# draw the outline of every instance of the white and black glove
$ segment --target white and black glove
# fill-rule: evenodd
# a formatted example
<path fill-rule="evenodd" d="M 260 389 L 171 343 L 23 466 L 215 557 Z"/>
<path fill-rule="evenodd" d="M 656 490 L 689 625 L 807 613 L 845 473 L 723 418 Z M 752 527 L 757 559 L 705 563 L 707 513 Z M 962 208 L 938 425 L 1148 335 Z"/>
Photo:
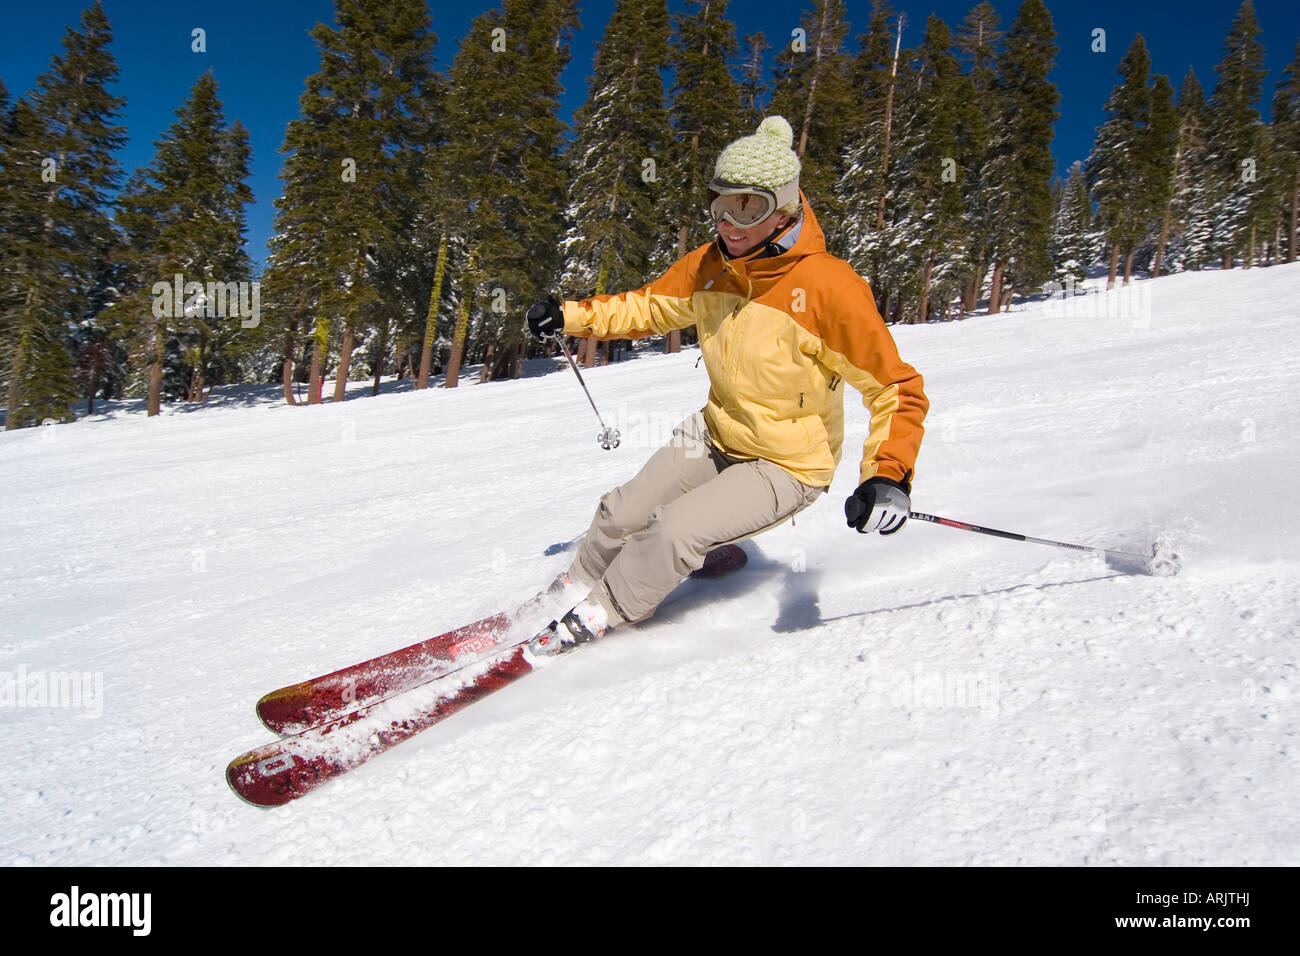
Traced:
<path fill-rule="evenodd" d="M 564 330 L 564 317 L 561 303 L 552 295 L 546 300 L 538 302 L 531 306 L 527 312 L 526 317 L 530 331 L 536 337 L 543 340 L 555 336 Z"/>
<path fill-rule="evenodd" d="M 874 477 L 860 485 L 845 503 L 845 513 L 848 526 L 862 533 L 878 532 L 883 535 L 893 534 L 902 528 L 910 512 L 910 483 L 899 483 L 885 477 Z"/>

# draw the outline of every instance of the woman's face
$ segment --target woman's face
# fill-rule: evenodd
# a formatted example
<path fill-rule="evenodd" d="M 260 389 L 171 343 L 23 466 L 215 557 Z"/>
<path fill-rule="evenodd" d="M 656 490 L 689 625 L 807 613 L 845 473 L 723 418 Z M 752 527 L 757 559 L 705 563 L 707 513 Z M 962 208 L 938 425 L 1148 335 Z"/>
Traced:
<path fill-rule="evenodd" d="M 773 233 L 791 222 L 791 217 L 781 212 L 775 212 L 772 216 L 752 226 L 741 228 L 724 218 L 717 223 L 717 228 L 729 255 L 737 256 L 747 251 Z"/>

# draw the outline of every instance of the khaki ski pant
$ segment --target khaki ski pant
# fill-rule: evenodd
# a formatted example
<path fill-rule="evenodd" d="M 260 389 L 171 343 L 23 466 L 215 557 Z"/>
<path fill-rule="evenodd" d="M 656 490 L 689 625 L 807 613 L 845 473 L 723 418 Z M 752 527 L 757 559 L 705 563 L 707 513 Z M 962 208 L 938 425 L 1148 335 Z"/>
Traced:
<path fill-rule="evenodd" d="M 703 565 L 706 553 L 721 544 L 738 541 L 774 527 L 814 502 L 827 489 L 802 483 L 783 469 L 764 459 L 732 459 L 711 444 L 703 414 L 697 411 L 674 430 L 672 441 L 655 452 L 633 479 L 604 495 L 568 575 L 578 583 L 593 588 L 591 597 L 606 607 L 610 626 L 644 620 L 685 577 Z"/>

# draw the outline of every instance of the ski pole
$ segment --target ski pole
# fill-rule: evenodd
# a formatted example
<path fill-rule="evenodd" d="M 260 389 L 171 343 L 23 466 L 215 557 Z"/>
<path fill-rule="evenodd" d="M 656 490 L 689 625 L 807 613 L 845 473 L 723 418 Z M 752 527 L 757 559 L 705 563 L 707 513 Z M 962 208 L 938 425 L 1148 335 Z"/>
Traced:
<path fill-rule="evenodd" d="M 1068 549 L 1091 552 L 1106 557 L 1135 559 L 1141 562 L 1145 571 L 1156 574 L 1171 574 L 1177 571 L 1177 555 L 1158 556 L 1154 544 L 1150 555 L 1063 542 L 985 527 L 925 513 L 909 512 L 909 518 L 943 525 L 949 527 L 1007 539 L 1034 543 Z"/>
<path fill-rule="evenodd" d="M 563 335 L 557 335 L 557 340 L 563 353 L 578 379 L 602 427 L 596 439 L 603 449 L 610 450 L 617 448 L 620 442 L 620 434 L 618 430 L 606 425 L 582 377 L 577 365 L 567 347 Z"/>

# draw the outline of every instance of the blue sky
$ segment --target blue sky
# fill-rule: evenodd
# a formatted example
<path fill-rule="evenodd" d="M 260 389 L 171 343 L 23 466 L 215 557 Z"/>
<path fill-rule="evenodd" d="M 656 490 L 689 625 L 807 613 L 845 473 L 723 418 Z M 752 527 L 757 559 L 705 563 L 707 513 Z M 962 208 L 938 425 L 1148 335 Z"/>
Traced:
<path fill-rule="evenodd" d="M 166 3 L 143 0 L 104 0 L 114 28 L 114 51 L 121 72 L 115 93 L 127 99 L 123 120 L 131 139 L 121 158 L 127 172 L 152 161 L 155 141 L 174 120 L 174 113 L 204 70 L 213 69 L 228 118 L 239 118 L 250 130 L 253 153 L 251 185 L 258 202 L 248 214 L 250 254 L 261 262 L 272 224 L 285 125 L 295 117 L 305 78 L 319 69 L 319 54 L 307 31 L 318 21 L 333 22 L 331 0 L 176 0 Z M 1062 96 L 1053 149 L 1059 172 L 1086 156 L 1117 77 L 1116 68 L 1136 33 L 1145 35 L 1155 72 L 1168 74 L 1177 86 L 1191 65 L 1208 93 L 1213 88 L 1224 39 L 1240 0 L 1047 0 L 1061 47 L 1052 77 Z M 3 13 L 6 29 L 0 37 L 0 75 L 14 98 L 30 90 L 59 47 L 65 27 L 75 27 L 89 0 L 49 0 L 20 4 L 10 0 Z M 1265 116 L 1282 68 L 1292 60 L 1300 31 L 1300 4 L 1294 0 L 1254 0 L 1270 67 L 1261 104 Z M 594 52 L 615 0 L 590 0 L 582 4 L 582 28 L 573 45 L 573 61 L 563 77 L 565 118 L 584 100 Z M 761 29 L 771 44 L 788 43 L 803 4 L 769 0 L 732 0 L 729 10 L 741 36 Z M 483 2 L 451 3 L 435 0 L 429 4 L 438 41 L 437 67 L 446 70 L 473 17 L 494 5 Z M 909 16 L 903 46 L 919 44 L 927 15 L 936 13 L 955 29 L 976 0 L 896 0 L 894 6 Z M 847 0 L 852 35 L 866 29 L 870 0 Z M 1005 29 L 1015 17 L 1020 1 L 993 0 Z M 207 31 L 207 53 L 192 53 L 190 35 L 195 26 Z M 1094 29 L 1106 30 L 1106 53 L 1092 52 Z M 686 6 L 681 0 L 669 0 L 674 12 Z"/>

